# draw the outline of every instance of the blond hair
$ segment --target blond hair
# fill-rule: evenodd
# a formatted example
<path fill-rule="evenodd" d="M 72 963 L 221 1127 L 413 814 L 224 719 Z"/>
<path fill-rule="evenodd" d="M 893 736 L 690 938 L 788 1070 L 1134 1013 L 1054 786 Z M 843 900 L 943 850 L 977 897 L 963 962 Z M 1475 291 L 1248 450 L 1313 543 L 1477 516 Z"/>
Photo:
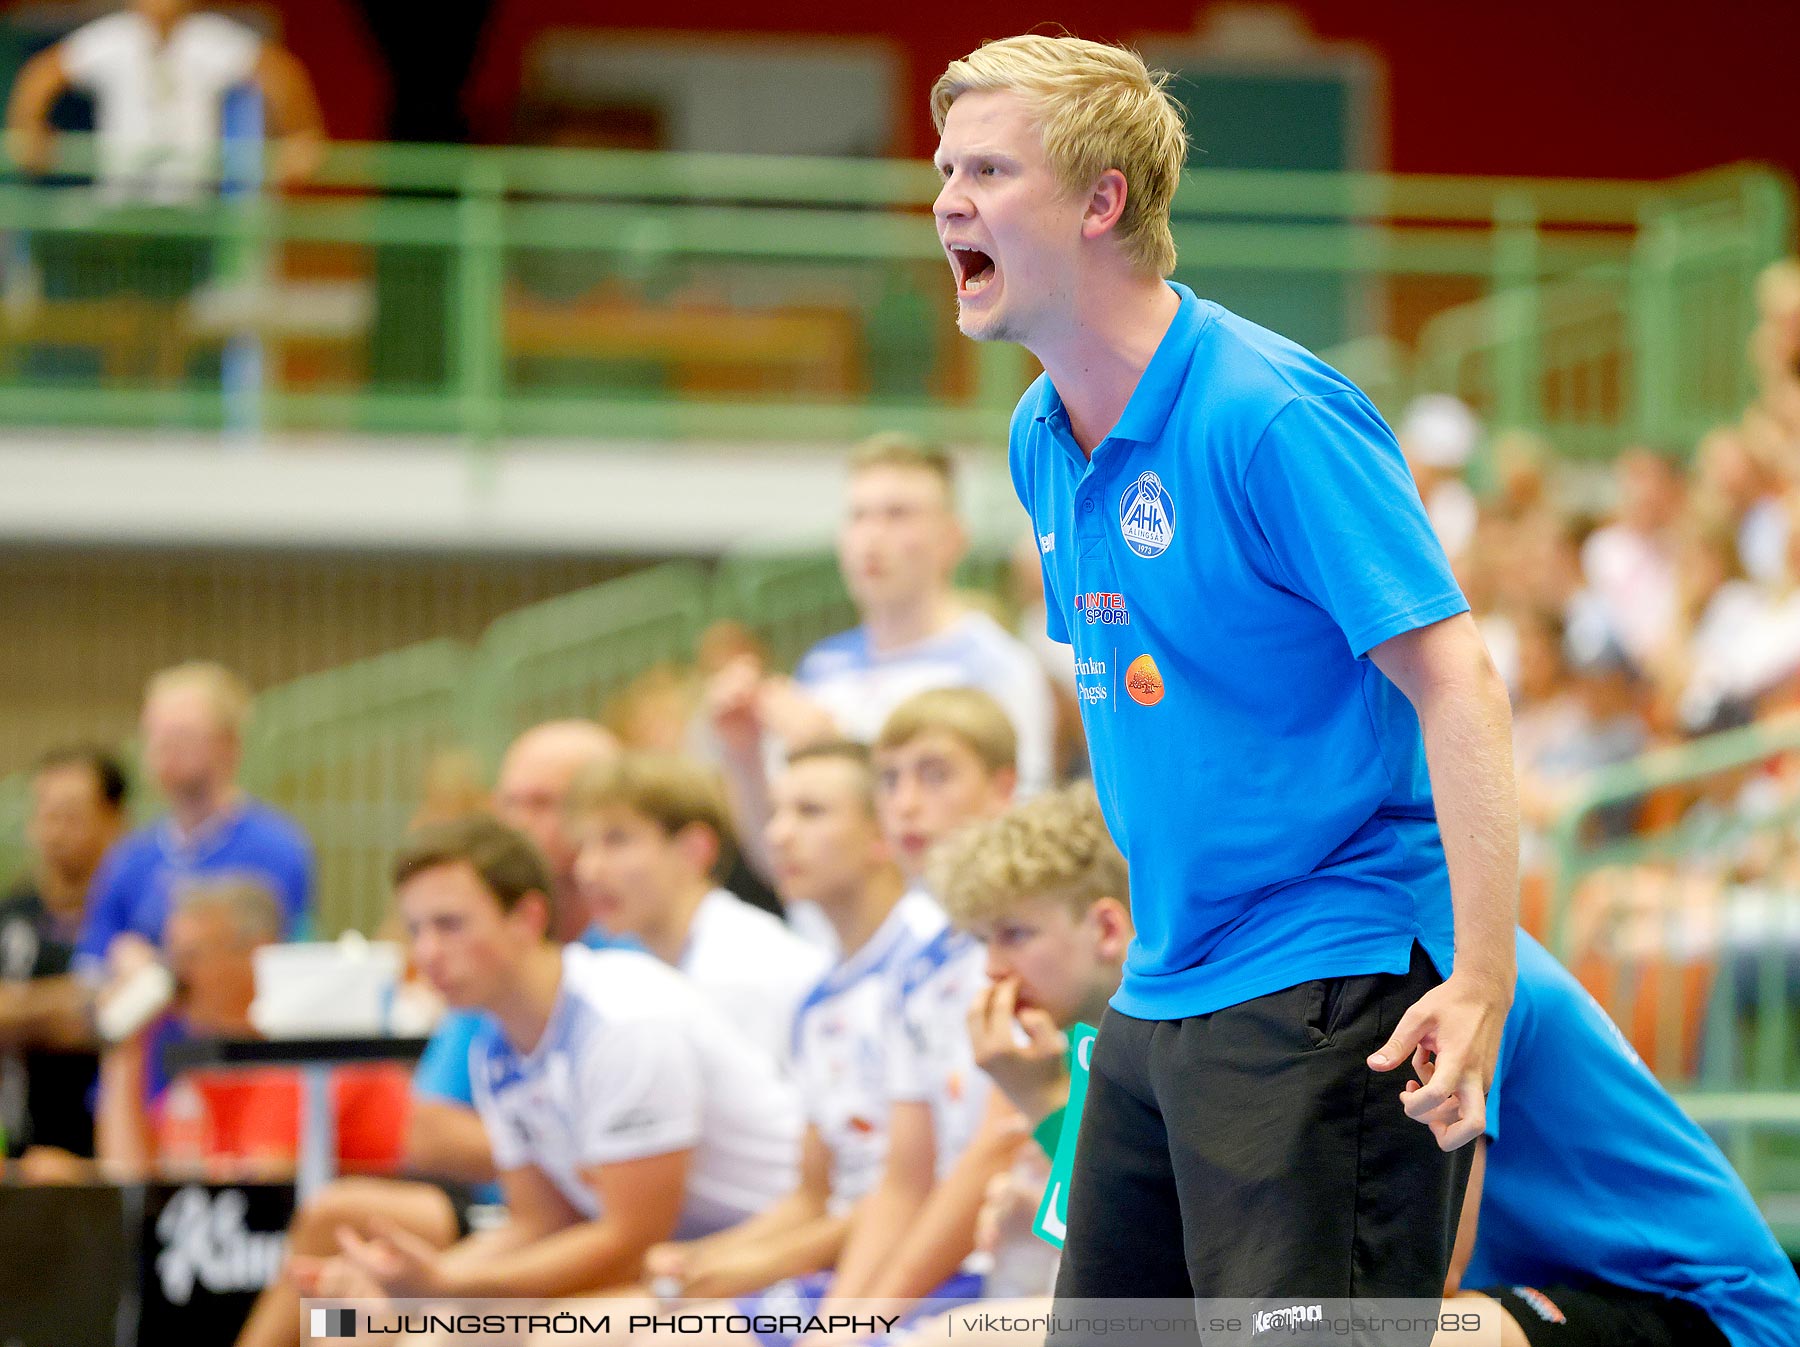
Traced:
<path fill-rule="evenodd" d="M 1011 720 L 993 696 L 972 687 L 934 689 L 914 695 L 897 706 L 883 724 L 873 746 L 879 751 L 896 749 L 927 733 L 937 731 L 949 734 L 970 749 L 980 760 L 989 773 L 1017 767 L 1017 732 Z"/>
<path fill-rule="evenodd" d="M 218 663 L 207 661 L 189 661 L 157 672 L 148 679 L 145 691 L 146 703 L 166 692 L 181 689 L 192 689 L 200 692 L 208 703 L 222 729 L 240 738 L 249 716 L 252 695 L 247 685 L 235 672 Z"/>
<path fill-rule="evenodd" d="M 668 753 L 629 752 L 611 760 L 597 762 L 580 771 L 570 786 L 568 812 L 579 816 L 608 808 L 622 808 L 652 821 L 669 836 L 694 823 L 713 832 L 723 854 L 732 842 L 723 789 L 715 772 L 694 759 Z"/>
<path fill-rule="evenodd" d="M 896 467 L 923 471 L 937 478 L 943 487 L 947 502 L 954 508 L 956 493 L 955 467 L 948 454 L 938 447 L 918 438 L 899 432 L 882 432 L 864 439 L 852 449 L 849 459 L 850 473 L 854 475 L 878 467 Z"/>
<path fill-rule="evenodd" d="M 1115 234 L 1133 265 L 1156 276 L 1168 276 L 1176 266 L 1176 251 L 1169 221 L 1171 204 L 1188 151 L 1181 107 L 1166 91 L 1167 72 L 1151 72 L 1137 53 L 1122 47 L 1075 38 L 1031 34 L 992 41 L 949 65 L 930 91 L 933 122 L 941 134 L 951 105 L 965 92 L 1014 91 L 1033 105 L 1049 167 L 1069 191 L 1086 194 L 1106 170 L 1117 169 L 1126 179 L 1127 197 Z"/>
<path fill-rule="evenodd" d="M 928 886 L 957 926 L 965 927 L 1005 917 L 1026 901 L 1046 901 L 1079 917 L 1103 897 L 1129 904 L 1128 867 L 1109 833 L 1091 786 L 1078 784 L 1038 796 L 989 821 L 958 831 L 931 851 L 927 868 Z"/>

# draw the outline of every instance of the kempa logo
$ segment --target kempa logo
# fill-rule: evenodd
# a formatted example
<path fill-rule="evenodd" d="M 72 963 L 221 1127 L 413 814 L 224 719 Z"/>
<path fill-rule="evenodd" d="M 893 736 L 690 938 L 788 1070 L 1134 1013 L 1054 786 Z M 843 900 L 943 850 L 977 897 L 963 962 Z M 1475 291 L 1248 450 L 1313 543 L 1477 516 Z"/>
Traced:
<path fill-rule="evenodd" d="M 310 1336 L 317 1338 L 350 1338 L 356 1336 L 355 1310 L 347 1308 L 314 1308 L 310 1314 Z"/>
<path fill-rule="evenodd" d="M 1141 557 L 1150 558 L 1159 555 L 1169 547 L 1172 541 L 1175 524 L 1172 500 L 1154 471 L 1144 471 L 1124 493 L 1120 501 L 1120 532 L 1127 545 Z"/>
<path fill-rule="evenodd" d="M 285 1253 L 285 1238 L 280 1234 L 253 1233 L 247 1226 L 248 1199 L 242 1191 L 230 1188 L 211 1196 L 205 1189 L 191 1186 L 179 1190 L 156 1220 L 156 1236 L 163 1246 L 155 1263 L 165 1296 L 171 1305 L 187 1305 L 197 1284 L 213 1294 L 262 1289 L 278 1275 Z"/>
<path fill-rule="evenodd" d="M 1280 1329 L 1291 1330 L 1305 1323 L 1321 1323 L 1323 1318 L 1321 1305 L 1295 1305 L 1272 1311 L 1256 1313 L 1253 1317 L 1253 1333 L 1259 1333 Z"/>

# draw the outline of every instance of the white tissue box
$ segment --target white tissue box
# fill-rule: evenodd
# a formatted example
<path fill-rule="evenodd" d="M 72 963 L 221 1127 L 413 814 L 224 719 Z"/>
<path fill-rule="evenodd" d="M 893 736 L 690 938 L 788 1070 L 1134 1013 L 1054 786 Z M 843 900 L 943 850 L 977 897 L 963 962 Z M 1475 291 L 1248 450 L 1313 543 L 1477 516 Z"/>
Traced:
<path fill-rule="evenodd" d="M 370 942 L 356 935 L 335 941 L 267 945 L 254 952 L 256 995 L 249 1012 L 252 1025 L 267 1038 L 344 1037 L 377 1036 L 388 1032 L 390 1011 L 403 963 L 400 946 L 386 942 Z"/>

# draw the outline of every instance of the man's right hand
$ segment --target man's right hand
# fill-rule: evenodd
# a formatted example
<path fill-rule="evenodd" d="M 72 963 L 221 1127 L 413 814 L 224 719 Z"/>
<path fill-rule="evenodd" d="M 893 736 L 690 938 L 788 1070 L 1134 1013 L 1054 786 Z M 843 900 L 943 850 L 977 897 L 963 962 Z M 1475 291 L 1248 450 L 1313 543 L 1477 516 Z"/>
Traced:
<path fill-rule="evenodd" d="M 760 751 L 763 728 L 760 711 L 763 670 L 758 660 L 746 655 L 730 661 L 713 676 L 706 690 L 707 712 L 716 736 L 724 749 L 739 756 L 754 755 Z"/>
<path fill-rule="evenodd" d="M 976 995 L 967 1019 L 975 1061 L 1034 1127 L 1068 1102 L 1069 1078 L 1065 1060 L 1068 1039 L 1046 1012 L 1033 1007 L 1017 1008 L 1019 980 L 1011 976 L 992 983 Z M 1026 1042 L 1018 1041 L 1021 1029 Z"/>

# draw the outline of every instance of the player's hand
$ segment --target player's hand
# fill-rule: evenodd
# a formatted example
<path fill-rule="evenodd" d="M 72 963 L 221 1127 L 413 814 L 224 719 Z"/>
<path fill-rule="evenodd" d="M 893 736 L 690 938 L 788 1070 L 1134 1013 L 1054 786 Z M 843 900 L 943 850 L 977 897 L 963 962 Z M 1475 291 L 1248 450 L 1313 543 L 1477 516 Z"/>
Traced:
<path fill-rule="evenodd" d="M 722 748 L 741 756 L 753 755 L 760 751 L 763 728 L 760 709 L 763 669 L 756 659 L 746 655 L 732 660 L 723 666 L 708 683 L 705 700 L 708 717 Z"/>
<path fill-rule="evenodd" d="M 347 1226 L 339 1228 L 337 1236 L 343 1259 L 379 1287 L 381 1292 L 394 1298 L 420 1298 L 447 1294 L 449 1290 L 440 1272 L 440 1251 L 430 1243 L 390 1222 L 380 1222 L 369 1238 L 362 1238 Z"/>
<path fill-rule="evenodd" d="M 762 723 L 781 740 L 784 746 L 790 751 L 835 738 L 842 732 L 832 715 L 804 692 L 789 678 L 764 679 L 759 696 L 759 712 Z"/>
<path fill-rule="evenodd" d="M 1068 1102 L 1069 1080 L 1065 1059 L 1067 1038 L 1045 1011 L 1032 1007 L 1018 1009 L 1019 979 L 1009 976 L 986 986 L 976 995 L 967 1017 L 971 1043 L 975 1061 L 1034 1127 Z M 1023 1030 L 1026 1041 L 1020 1044 L 1017 1030 Z"/>
<path fill-rule="evenodd" d="M 1401 1099 L 1408 1116 L 1431 1127 L 1441 1149 L 1452 1151 L 1482 1135 L 1486 1126 L 1486 1089 L 1491 1085 L 1513 987 L 1509 978 L 1500 991 L 1475 979 L 1455 975 L 1423 996 L 1404 1014 L 1388 1042 L 1367 1060 L 1374 1071 L 1390 1071 L 1410 1058 L 1423 1079 L 1404 1088 Z"/>
<path fill-rule="evenodd" d="M 990 1179 L 976 1220 L 975 1247 L 992 1255 L 1004 1243 L 1029 1234 L 1042 1198 L 1049 1171 L 1047 1163 L 1027 1161 L 1031 1172 L 1022 1174 L 1020 1165 L 999 1172 Z"/>
<path fill-rule="evenodd" d="M 295 1254 L 288 1259 L 287 1274 L 302 1297 L 340 1299 L 386 1299 L 382 1287 L 358 1266 L 341 1256 L 317 1256 Z"/>

